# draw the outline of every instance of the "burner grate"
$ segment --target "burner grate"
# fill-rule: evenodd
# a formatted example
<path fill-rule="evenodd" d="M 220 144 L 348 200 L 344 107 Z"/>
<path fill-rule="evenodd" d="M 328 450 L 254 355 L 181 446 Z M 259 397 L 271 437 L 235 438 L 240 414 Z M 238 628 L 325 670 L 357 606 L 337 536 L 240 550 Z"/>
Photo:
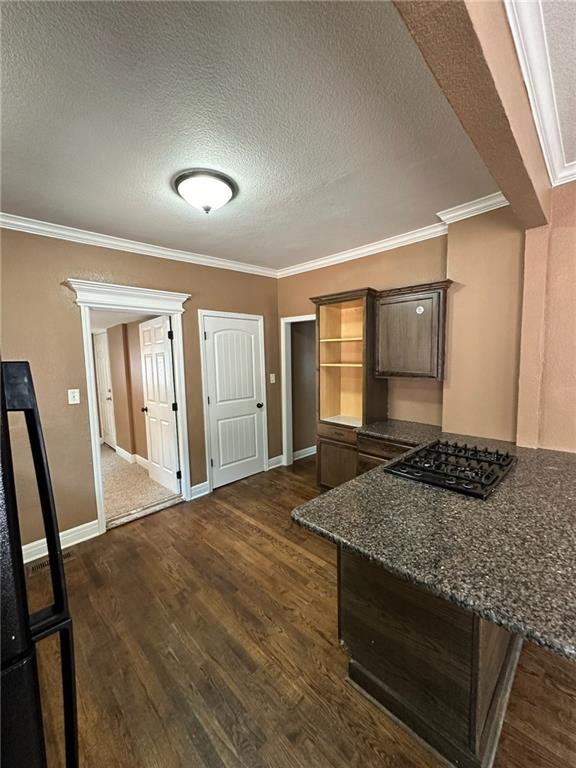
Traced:
<path fill-rule="evenodd" d="M 484 499 L 488 497 L 518 460 L 507 452 L 495 451 L 459 443 L 439 440 L 395 461 L 385 467 L 383 471 L 413 480 Z"/>

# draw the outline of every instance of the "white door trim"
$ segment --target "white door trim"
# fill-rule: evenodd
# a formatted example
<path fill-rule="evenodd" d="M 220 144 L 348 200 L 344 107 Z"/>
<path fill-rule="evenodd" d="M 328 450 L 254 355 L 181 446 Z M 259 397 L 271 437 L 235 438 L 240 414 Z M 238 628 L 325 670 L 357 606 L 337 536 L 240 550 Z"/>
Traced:
<path fill-rule="evenodd" d="M 265 472 L 270 468 L 268 454 L 268 413 L 266 379 L 264 321 L 264 317 L 261 315 L 198 309 L 201 363 L 201 373 L 205 442 L 206 472 L 209 494 L 213 489 L 213 473 L 210 461 L 212 454 L 211 450 L 210 427 L 209 415 L 207 405 L 207 383 L 206 354 L 204 334 L 205 330 L 204 321 L 206 317 L 219 317 L 252 320 L 256 320 L 258 324 L 261 369 L 262 373 L 262 395 L 266 417 L 266 424 L 263 433 L 264 468 Z"/>
<path fill-rule="evenodd" d="M 95 282 L 72 278 L 65 282 L 76 294 L 76 304 L 80 306 L 86 377 L 94 480 L 99 534 L 106 532 L 106 523 L 101 469 L 96 387 L 91 333 L 90 308 L 132 311 L 136 313 L 165 314 L 170 316 L 172 324 L 176 400 L 178 404 L 177 416 L 179 461 L 182 475 L 182 499 L 191 500 L 191 489 L 183 347 L 182 328 L 182 314 L 185 310 L 183 304 L 191 295 L 180 293 Z"/>
<path fill-rule="evenodd" d="M 286 466 L 294 463 L 292 419 L 292 355 L 291 346 L 292 324 L 299 322 L 316 321 L 316 314 L 284 317 L 280 319 L 280 343 L 281 365 L 281 399 L 282 421 L 282 464 Z"/>

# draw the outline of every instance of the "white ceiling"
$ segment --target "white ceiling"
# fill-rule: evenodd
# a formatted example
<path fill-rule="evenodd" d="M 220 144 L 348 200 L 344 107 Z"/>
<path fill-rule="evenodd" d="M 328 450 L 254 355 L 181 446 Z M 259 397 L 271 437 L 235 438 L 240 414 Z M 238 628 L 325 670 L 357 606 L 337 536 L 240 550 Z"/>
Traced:
<path fill-rule="evenodd" d="M 556 185 L 576 180 L 576 2 L 572 0 L 504 0 L 510 25 L 544 156 L 552 184 Z"/>
<path fill-rule="evenodd" d="M 166 247 L 278 268 L 318 258 L 437 223 L 435 212 L 493 193 L 498 189 L 438 87 L 391 2 L 268 3 L 218 2 L 18 2 L 3 4 L 2 210 L 8 213 Z M 193 166 L 212 167 L 230 174 L 240 185 L 239 197 L 209 217 L 192 209 L 171 190 L 170 181 L 177 172 Z"/>
<path fill-rule="evenodd" d="M 553 1 L 548 0 L 542 3 L 545 30 L 549 53 L 561 135 L 563 143 L 566 163 L 576 162 L 576 4 L 573 0 Z"/>
<path fill-rule="evenodd" d="M 105 310 L 96 310 L 92 309 L 90 312 L 90 318 L 91 330 L 96 332 L 105 330 L 121 324 L 128 324 L 134 322 L 143 322 L 151 317 L 150 315 L 145 315 L 136 312 Z"/>

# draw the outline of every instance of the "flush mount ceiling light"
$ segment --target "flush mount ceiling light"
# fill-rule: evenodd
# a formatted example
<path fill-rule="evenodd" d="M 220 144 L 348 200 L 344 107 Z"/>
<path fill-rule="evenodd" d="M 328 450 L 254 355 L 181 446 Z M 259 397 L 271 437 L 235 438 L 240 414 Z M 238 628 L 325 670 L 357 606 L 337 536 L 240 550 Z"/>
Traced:
<path fill-rule="evenodd" d="M 197 209 L 208 213 L 223 206 L 238 194 L 238 187 L 234 180 L 222 173 L 207 169 L 192 169 L 179 174 L 174 181 L 174 187 L 176 191 L 184 200 Z"/>

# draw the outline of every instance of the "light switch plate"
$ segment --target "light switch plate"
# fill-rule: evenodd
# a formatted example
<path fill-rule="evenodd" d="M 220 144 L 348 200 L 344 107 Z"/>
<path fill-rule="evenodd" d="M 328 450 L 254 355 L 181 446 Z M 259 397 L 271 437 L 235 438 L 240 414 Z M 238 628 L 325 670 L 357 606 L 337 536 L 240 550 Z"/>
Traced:
<path fill-rule="evenodd" d="M 80 403 L 80 389 L 68 389 L 68 404 L 72 405 Z"/>
<path fill-rule="evenodd" d="M 270 383 L 271 384 L 275 384 L 276 382 L 276 378 L 275 373 L 270 373 L 269 377 Z"/>

